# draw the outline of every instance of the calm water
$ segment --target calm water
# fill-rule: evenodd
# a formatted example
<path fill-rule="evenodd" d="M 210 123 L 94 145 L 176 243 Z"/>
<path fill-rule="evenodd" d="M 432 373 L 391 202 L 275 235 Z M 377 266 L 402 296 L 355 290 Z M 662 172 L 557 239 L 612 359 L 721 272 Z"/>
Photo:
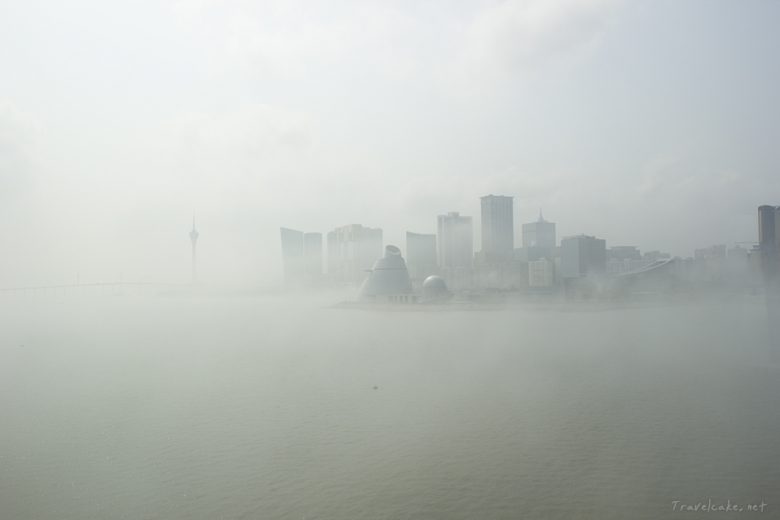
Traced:
<path fill-rule="evenodd" d="M 6 297 L 0 303 L 0 519 L 291 519 L 760 518 L 780 516 L 780 365 L 772 359 L 766 308 L 758 301 L 597 310 L 519 308 L 490 311 L 381 312 L 329 308 L 327 297 L 302 301 L 278 298 L 167 298 L 106 296 Z M 764 513 L 672 513 L 672 500 L 693 503 L 709 500 L 768 504 Z"/>

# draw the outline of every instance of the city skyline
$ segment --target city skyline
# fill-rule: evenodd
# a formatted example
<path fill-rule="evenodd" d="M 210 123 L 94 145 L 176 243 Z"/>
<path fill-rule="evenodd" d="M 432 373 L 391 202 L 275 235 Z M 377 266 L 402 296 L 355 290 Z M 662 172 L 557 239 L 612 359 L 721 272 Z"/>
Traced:
<path fill-rule="evenodd" d="M 455 274 L 446 258 L 453 254 L 446 249 L 454 247 L 442 239 L 442 233 L 453 233 L 445 230 L 455 222 L 464 229 L 458 232 L 456 242 L 465 240 L 471 257 L 468 262 L 459 261 L 458 268 L 471 270 L 476 266 L 493 264 L 498 257 L 485 255 L 485 242 L 478 251 L 474 245 L 478 230 L 496 226 L 495 218 L 513 220 L 513 196 L 491 194 L 479 197 L 482 208 L 479 225 L 475 226 L 471 216 L 453 212 L 437 216 L 437 233 L 417 233 L 406 230 L 404 248 L 383 240 L 384 228 L 372 228 L 356 224 L 339 226 L 327 233 L 328 246 L 325 257 L 322 232 L 304 232 L 281 226 L 281 278 L 286 284 L 317 283 L 324 274 L 343 282 L 360 283 L 371 264 L 380 258 L 379 251 L 388 246 L 398 248 L 399 254 L 408 254 L 411 243 L 416 249 L 409 272 L 419 282 L 428 274 Z M 572 253 L 567 253 L 564 244 L 583 240 L 600 242 L 601 256 L 596 272 L 611 275 L 634 270 L 629 261 L 636 260 L 641 268 L 649 259 L 674 258 L 682 260 L 701 260 L 705 258 L 726 258 L 727 253 L 747 257 L 751 252 L 760 256 L 761 267 L 767 275 L 777 271 L 780 267 L 774 265 L 780 257 L 780 206 L 763 204 L 757 207 L 756 240 L 734 242 L 732 249 L 721 243 L 693 249 L 692 254 L 685 257 L 651 250 L 642 255 L 639 247 L 610 243 L 606 240 L 581 233 L 556 238 L 556 223 L 545 220 L 541 208 L 535 221 L 523 223 L 520 238 L 513 249 L 512 261 L 516 261 L 517 251 L 523 251 L 522 261 L 540 276 L 547 277 L 546 265 L 531 266 L 539 260 L 550 260 L 555 256 L 563 263 L 555 269 L 561 269 L 562 278 L 570 277 L 578 268 L 573 267 Z M 193 216 L 189 236 L 191 244 L 190 283 L 198 283 L 197 244 L 200 235 Z M 119 280 L 111 283 L 122 285 L 121 274 Z M 583 273 L 593 268 L 580 267 Z M 743 248 L 747 243 L 754 248 Z M 465 249 L 460 256 L 465 257 Z"/>
<path fill-rule="evenodd" d="M 521 241 L 512 249 L 513 196 L 492 195 L 480 196 L 482 210 L 478 227 L 491 236 L 477 252 L 474 247 L 475 226 L 472 217 L 455 212 L 437 216 L 437 234 L 427 234 L 406 231 L 407 276 L 417 288 L 428 275 L 441 275 L 460 290 L 548 291 L 561 286 L 567 293 L 593 290 L 580 282 L 587 279 L 632 276 L 644 273 L 666 277 L 660 284 L 673 284 L 672 279 L 702 282 L 717 279 L 736 285 L 756 284 L 761 277 L 767 282 L 780 267 L 780 206 L 761 205 L 757 209 L 757 241 L 739 241 L 729 247 L 725 244 L 716 244 L 694 249 L 692 256 L 681 257 L 657 250 L 642 250 L 635 245 L 609 244 L 606 239 L 581 233 L 562 237 L 559 247 L 556 236 L 556 223 L 545 220 L 541 208 L 536 220 L 523 224 Z M 370 262 L 370 252 L 376 257 L 381 246 L 396 250 L 399 256 L 405 252 L 396 245 L 383 241 L 383 228 L 365 228 L 357 223 L 337 228 L 329 234 L 327 282 L 360 284 L 372 270 L 366 267 Z M 358 262 L 364 269 L 353 269 L 353 275 L 344 277 L 339 266 L 333 271 L 332 255 L 337 258 L 336 266 L 347 261 L 353 268 Z M 367 250 L 366 231 L 377 238 Z M 283 253 L 285 241 L 285 228 L 281 228 Z M 501 254 L 501 248 L 510 248 L 511 255 Z M 356 262 L 358 250 L 363 252 L 362 260 Z M 348 237 L 338 240 L 330 239 L 338 235 Z M 338 242 L 349 242 L 345 252 L 345 247 Z M 285 273 L 290 268 L 285 259 Z"/>
<path fill-rule="evenodd" d="M 383 244 L 391 244 L 406 252 L 411 240 L 416 241 L 431 239 L 437 250 L 437 262 L 442 263 L 442 255 L 440 235 L 442 222 L 448 219 L 466 219 L 471 227 L 471 246 L 472 262 L 479 261 L 479 254 L 483 252 L 485 246 L 477 232 L 485 229 L 486 225 L 483 220 L 485 213 L 485 200 L 496 199 L 507 199 L 511 201 L 514 196 L 490 195 L 478 197 L 483 203 L 479 223 L 475 224 L 471 215 L 464 215 L 457 211 L 451 211 L 437 217 L 438 232 L 432 233 L 421 233 L 405 230 L 405 240 L 396 242 L 383 240 Z M 514 250 L 523 249 L 532 250 L 536 249 L 545 250 L 551 247 L 559 247 L 563 240 L 571 238 L 588 237 L 588 232 L 571 233 L 558 237 L 556 230 L 556 223 L 545 219 L 540 209 L 537 218 L 521 224 L 520 236 L 514 240 Z M 687 255 L 679 255 L 663 254 L 684 259 L 697 257 L 699 252 L 705 248 L 733 246 L 740 249 L 743 245 L 759 246 L 762 242 L 762 225 L 766 226 L 762 211 L 771 210 L 772 218 L 769 241 L 774 245 L 780 243 L 780 239 L 775 237 L 776 229 L 780 229 L 780 206 L 760 205 L 758 209 L 758 226 L 755 231 L 755 239 L 732 242 L 717 242 L 700 248 L 692 247 Z M 610 248 L 619 251 L 648 251 L 659 253 L 651 246 L 641 246 L 610 242 L 605 238 Z M 508 206 L 509 215 L 513 214 L 511 202 Z M 384 233 L 385 227 L 380 225 L 377 230 Z M 363 227 L 361 224 L 351 224 L 342 228 L 353 226 Z M 479 249 L 473 245 L 478 242 L 483 243 Z M 641 243 L 641 240 L 635 240 L 630 243 Z M 775 218 L 779 224 L 775 228 Z"/>
<path fill-rule="evenodd" d="M 71 0 L 0 1 L 0 413 L 4 443 L 0 456 L 0 520 L 444 519 L 573 518 L 675 520 L 708 511 L 778 514 L 780 459 L 780 137 L 780 0 L 334 0 Z"/>
<path fill-rule="evenodd" d="M 462 297 L 503 293 L 548 298 L 562 296 L 567 299 L 597 299 L 625 298 L 632 294 L 702 294 L 727 291 L 757 292 L 761 287 L 772 288 L 780 267 L 780 206 L 761 205 L 757 209 L 758 243 L 750 241 L 752 248 L 744 248 L 739 242 L 730 248 L 721 243 L 695 249 L 692 257 L 680 258 L 657 250 L 645 251 L 634 245 L 607 245 L 607 239 L 581 234 L 562 237 L 559 247 L 556 242 L 555 223 L 545 220 L 541 211 L 536 221 L 524 224 L 522 246 L 510 250 L 511 255 L 502 254 L 502 248 L 511 248 L 509 224 L 512 220 L 512 196 L 490 195 L 480 197 L 482 208 L 480 224 L 484 232 L 491 235 L 478 252 L 473 247 L 474 224 L 471 217 L 455 212 L 437 216 L 437 234 L 406 233 L 406 262 L 402 250 L 394 244 L 382 243 L 382 228 L 366 228 L 358 224 L 340 227 L 329 233 L 328 272 L 316 285 L 300 275 L 294 278 L 288 275 L 302 255 L 302 233 L 281 227 L 286 283 L 294 282 L 298 287 L 359 286 L 359 300 L 364 303 L 415 304 L 442 300 L 430 299 L 430 287 L 440 287 L 442 293 Z M 293 245 L 299 252 L 289 255 L 290 232 L 301 236 Z M 383 246 L 385 256 L 377 256 Z M 375 260 L 369 269 L 371 254 Z"/>
<path fill-rule="evenodd" d="M 501 193 L 515 196 L 515 226 L 532 221 L 541 206 L 558 225 L 558 236 L 588 233 L 681 256 L 712 244 L 755 240 L 755 204 L 780 200 L 775 146 L 780 110 L 774 101 L 780 80 L 774 61 L 780 38 L 775 27 L 780 11 L 777 2 L 652 2 L 545 0 L 464 3 L 308 4 L 297 10 L 284 2 L 219 4 L 215 2 L 127 4 L 118 15 L 99 2 L 85 0 L 77 10 L 55 1 L 11 4 L 0 19 L 0 64 L 9 79 L 0 86 L 0 207 L 0 285 L 74 278 L 76 271 L 89 278 L 173 279 L 187 258 L 177 239 L 195 207 L 210 251 L 199 256 L 199 269 L 227 281 L 271 282 L 279 277 L 278 226 L 325 231 L 355 221 L 384 228 L 386 242 L 403 245 L 406 230 L 433 234 L 430 216 L 454 211 L 478 217 L 478 194 Z"/>

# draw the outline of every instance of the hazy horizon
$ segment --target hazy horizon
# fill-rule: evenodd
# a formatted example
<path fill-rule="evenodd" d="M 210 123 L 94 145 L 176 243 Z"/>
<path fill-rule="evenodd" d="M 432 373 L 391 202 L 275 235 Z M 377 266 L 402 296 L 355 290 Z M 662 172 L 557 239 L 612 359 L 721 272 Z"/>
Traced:
<path fill-rule="evenodd" d="M 404 231 L 435 233 L 435 215 L 455 210 L 475 218 L 475 249 L 479 249 L 479 197 L 489 193 L 515 196 L 515 223 L 534 221 L 540 209 L 558 225 L 558 237 L 585 232 L 606 239 L 608 245 L 630 245 L 690 257 L 694 248 L 756 240 L 756 206 L 780 203 L 776 144 L 780 114 L 775 98 L 780 82 L 776 61 L 780 4 L 773 2 L 478 1 L 474 2 L 202 2 L 3 2 L 0 11 L 0 201 L 0 287 L 36 283 L 114 280 L 188 281 L 189 277 L 189 227 L 194 213 L 201 232 L 199 270 L 203 282 L 274 283 L 282 279 L 278 227 L 324 232 L 349 222 L 384 228 L 384 242 L 404 246 Z"/>
<path fill-rule="evenodd" d="M 778 173 L 780 1 L 481 0 L 359 1 L 139 0 L 133 2 L 0 0 L 0 439 L 0 520 L 435 519 L 457 520 L 691 518 L 728 507 L 775 516 L 780 498 L 780 179 Z M 522 224 L 536 221 L 541 209 L 548 223 L 526 226 L 526 245 L 520 252 Z M 761 245 L 749 254 L 712 245 L 751 247 L 761 234 Z M 328 231 L 353 223 L 382 231 L 347 228 L 326 239 Z"/>

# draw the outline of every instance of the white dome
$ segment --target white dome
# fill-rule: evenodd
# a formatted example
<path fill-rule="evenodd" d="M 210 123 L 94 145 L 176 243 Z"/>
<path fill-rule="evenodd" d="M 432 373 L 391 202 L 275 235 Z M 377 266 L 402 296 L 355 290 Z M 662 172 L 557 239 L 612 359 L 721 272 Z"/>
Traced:
<path fill-rule="evenodd" d="M 450 294 L 445 281 L 442 277 L 435 275 L 431 275 L 425 279 L 422 285 L 422 291 L 424 299 L 438 299 L 450 295 Z"/>

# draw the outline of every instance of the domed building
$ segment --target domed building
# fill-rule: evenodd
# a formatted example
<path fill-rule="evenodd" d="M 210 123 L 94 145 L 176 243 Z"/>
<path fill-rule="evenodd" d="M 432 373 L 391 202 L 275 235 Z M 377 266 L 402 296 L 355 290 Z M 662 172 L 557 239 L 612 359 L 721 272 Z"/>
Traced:
<path fill-rule="evenodd" d="M 389 244 L 385 249 L 385 255 L 376 261 L 360 290 L 359 297 L 361 301 L 389 303 L 414 303 L 416 299 L 413 293 L 412 286 L 406 264 L 398 247 Z"/>
<path fill-rule="evenodd" d="M 443 301 L 450 298 L 452 294 L 448 289 L 445 281 L 442 277 L 435 275 L 431 275 L 425 279 L 422 285 L 422 301 L 433 302 Z"/>

